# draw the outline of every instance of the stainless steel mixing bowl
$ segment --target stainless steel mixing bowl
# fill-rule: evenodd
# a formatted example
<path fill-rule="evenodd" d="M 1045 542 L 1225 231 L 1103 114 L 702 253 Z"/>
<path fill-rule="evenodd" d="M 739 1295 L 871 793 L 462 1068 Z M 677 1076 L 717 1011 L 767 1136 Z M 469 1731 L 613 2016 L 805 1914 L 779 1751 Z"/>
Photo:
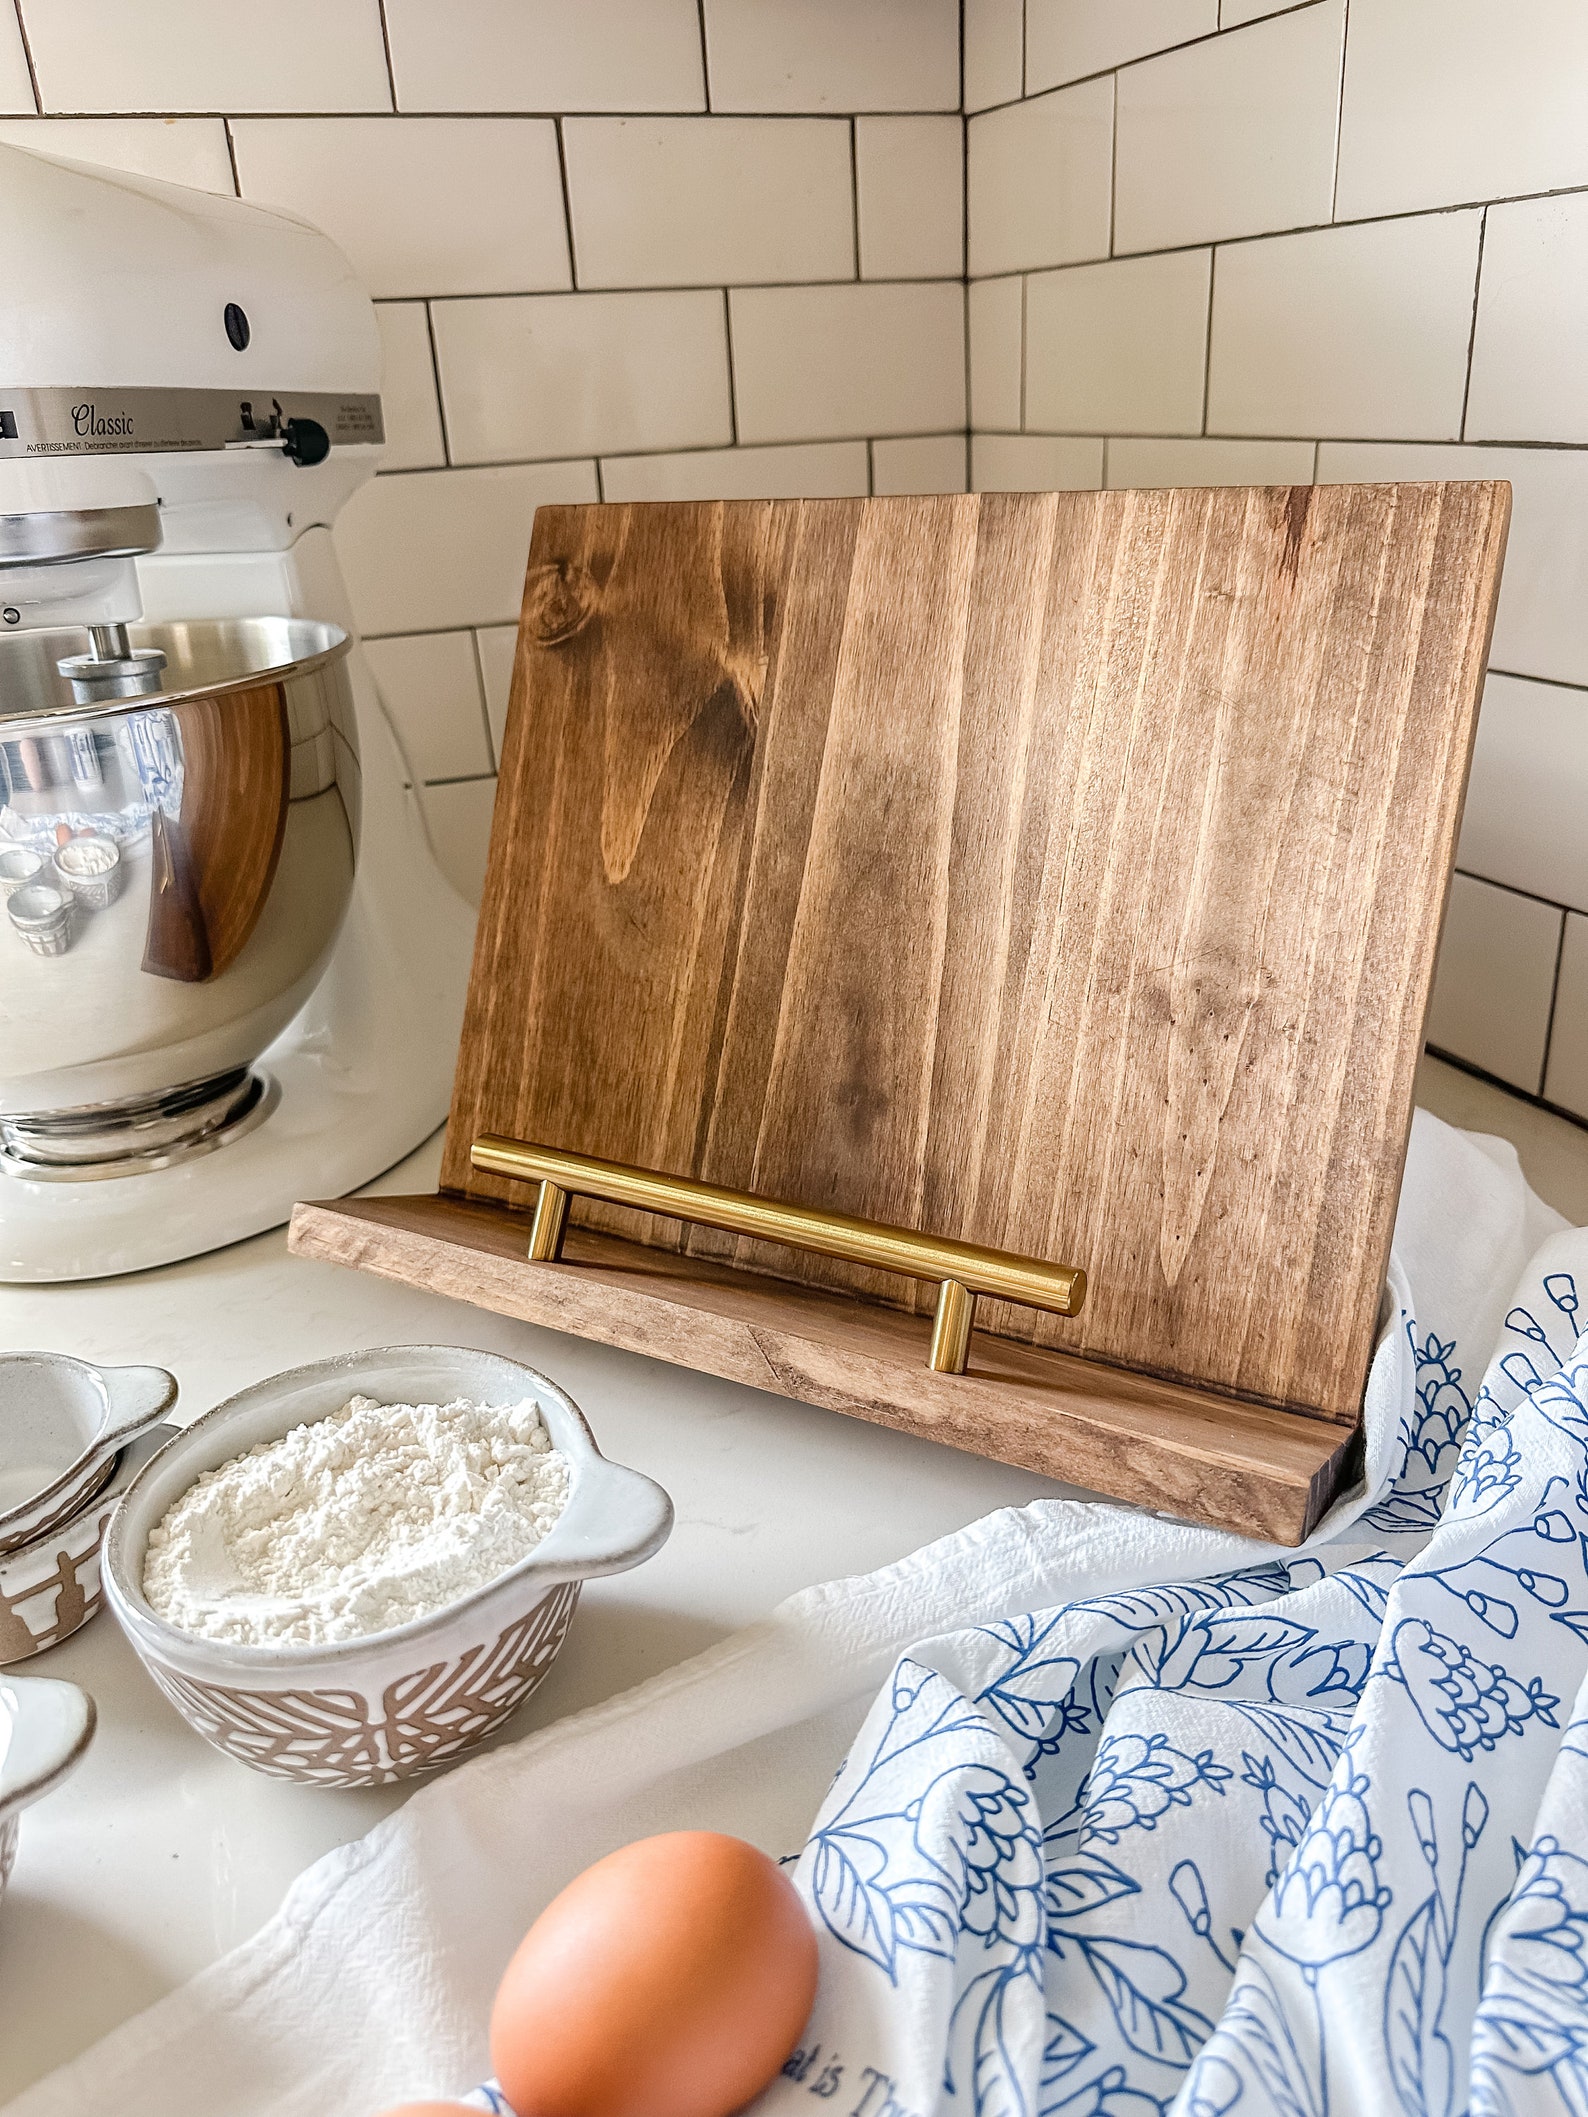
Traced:
<path fill-rule="evenodd" d="M 0 635 L 0 854 L 39 855 L 35 888 L 65 899 L 64 945 L 44 951 L 15 914 L 0 916 L 0 1168 L 14 1176 L 76 1178 L 126 1173 L 216 1145 L 268 1111 L 271 1088 L 253 1064 L 300 1008 L 323 970 L 351 898 L 357 844 L 359 767 L 345 634 L 329 624 L 278 617 L 135 625 L 132 647 L 159 651 L 117 697 L 59 667 L 83 652 L 80 631 Z"/>

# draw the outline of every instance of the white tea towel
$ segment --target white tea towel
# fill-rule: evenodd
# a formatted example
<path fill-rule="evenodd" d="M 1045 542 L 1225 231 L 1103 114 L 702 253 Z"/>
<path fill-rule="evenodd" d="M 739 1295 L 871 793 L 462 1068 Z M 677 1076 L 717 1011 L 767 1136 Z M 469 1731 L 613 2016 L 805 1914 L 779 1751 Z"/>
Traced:
<path fill-rule="evenodd" d="M 504 1960 L 547 1897 L 602 1851 L 655 1829 L 712 1825 L 800 1857 L 823 1942 L 823 1985 L 807 2037 L 765 2106 L 866 2117 L 960 2109 L 984 2117 L 1139 2117 L 1168 2108 L 1332 2117 L 1354 2109 L 1465 2109 L 1483 1920 L 1496 1912 L 1495 1975 L 1525 1992 L 1493 2034 L 1571 2101 L 1480 2105 L 1588 2110 L 1537 1994 L 1565 1991 L 1587 1910 L 1556 1842 L 1588 1841 L 1563 1775 L 1573 1756 L 1561 1747 L 1583 1642 L 1564 1615 L 1579 1608 L 1588 1456 L 1557 1378 L 1588 1253 L 1525 1189 L 1511 1152 L 1417 1119 L 1391 1280 L 1399 1311 L 1369 1380 L 1367 1479 L 1300 1555 L 1098 1504 L 1050 1501 L 994 1515 L 878 1574 L 807 1591 L 735 1638 L 617 1700 L 452 1772 L 362 1841 L 315 1864 L 260 1935 L 11 2105 L 6 2117 L 156 2117 L 183 2106 L 241 2117 L 356 2117 L 421 2093 L 459 2094 L 486 2075 L 485 2010 Z M 1473 1415 L 1466 1383 L 1504 1329 L 1500 1368 Z M 1507 1318 L 1509 1293 L 1544 1238 L 1555 1241 Z"/>

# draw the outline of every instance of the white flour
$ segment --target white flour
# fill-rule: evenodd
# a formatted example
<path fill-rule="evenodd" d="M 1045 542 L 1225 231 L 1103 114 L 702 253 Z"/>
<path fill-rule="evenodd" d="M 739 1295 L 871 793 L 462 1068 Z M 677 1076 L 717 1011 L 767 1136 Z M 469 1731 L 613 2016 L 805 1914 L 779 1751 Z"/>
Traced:
<path fill-rule="evenodd" d="M 497 1577 L 533 1549 L 553 1526 L 568 1499 L 569 1462 L 553 1448 L 534 1402 L 496 1408 L 459 1400 L 443 1406 L 384 1405 L 356 1396 L 341 1410 L 250 1451 L 200 1476 L 149 1535 L 143 1587 L 150 1605 L 166 1622 L 206 1638 L 244 1644 L 319 1644 L 365 1637 L 431 1613 Z"/>

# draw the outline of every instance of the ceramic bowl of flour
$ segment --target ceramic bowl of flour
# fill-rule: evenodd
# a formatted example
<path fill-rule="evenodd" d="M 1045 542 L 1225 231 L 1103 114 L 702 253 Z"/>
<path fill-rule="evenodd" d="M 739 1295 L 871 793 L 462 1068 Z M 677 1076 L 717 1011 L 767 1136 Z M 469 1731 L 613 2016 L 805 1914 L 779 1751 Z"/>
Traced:
<path fill-rule="evenodd" d="M 189 1724 L 214 1746 L 265 1774 L 322 1786 L 369 1786 L 402 1779 L 449 1764 L 498 1729 L 544 1677 L 567 1632 L 583 1579 L 631 1569 L 658 1551 L 672 1528 L 672 1502 L 653 1480 L 604 1458 L 574 1400 L 541 1373 L 501 1356 L 463 1348 L 411 1346 L 353 1353 L 275 1376 L 227 1400 L 178 1435 L 150 1461 L 128 1490 L 111 1524 L 103 1555 L 105 1595 L 150 1674 Z M 144 1593 L 151 1536 L 201 1477 L 312 1422 L 332 1419 L 356 1396 L 390 1406 L 535 1404 L 552 1447 L 568 1462 L 567 1498 L 548 1533 L 516 1564 L 437 1611 L 365 1636 L 312 1644 L 257 1644 L 202 1636 L 165 1620 Z"/>

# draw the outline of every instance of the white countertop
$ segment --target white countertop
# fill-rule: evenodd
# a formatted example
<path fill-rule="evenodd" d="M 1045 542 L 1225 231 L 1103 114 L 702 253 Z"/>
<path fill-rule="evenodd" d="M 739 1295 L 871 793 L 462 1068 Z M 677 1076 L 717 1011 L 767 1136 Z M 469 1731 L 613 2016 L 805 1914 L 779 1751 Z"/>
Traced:
<path fill-rule="evenodd" d="M 191 1419 L 231 1392 L 272 1372 L 353 1347 L 440 1341 L 502 1351 L 547 1371 L 580 1402 L 604 1451 L 657 1477 L 673 1495 L 678 1521 L 667 1548 L 638 1572 L 589 1584 L 557 1664 L 502 1737 L 507 1741 L 677 1663 L 811 1582 L 874 1568 L 999 1506 L 1065 1490 L 1042 1478 L 781 1398 L 588 1343 L 320 1263 L 289 1258 L 281 1231 L 179 1266 L 80 1285 L 0 1289 L 0 1346 L 57 1350 L 108 1363 L 147 1361 L 171 1368 L 182 1385 L 177 1417 Z M 0 1909 L 0 2103 L 257 1930 L 307 1863 L 368 1829 L 405 1798 L 402 1787 L 359 1793 L 312 1790 L 266 1779 L 203 1744 L 147 1680 L 108 1612 L 78 1635 L 14 1672 L 69 1677 L 94 1694 L 101 1720 L 89 1757 L 65 1786 L 23 1817 L 17 1866 Z M 440 1143 L 433 1140 L 375 1189 L 433 1190 Z"/>

